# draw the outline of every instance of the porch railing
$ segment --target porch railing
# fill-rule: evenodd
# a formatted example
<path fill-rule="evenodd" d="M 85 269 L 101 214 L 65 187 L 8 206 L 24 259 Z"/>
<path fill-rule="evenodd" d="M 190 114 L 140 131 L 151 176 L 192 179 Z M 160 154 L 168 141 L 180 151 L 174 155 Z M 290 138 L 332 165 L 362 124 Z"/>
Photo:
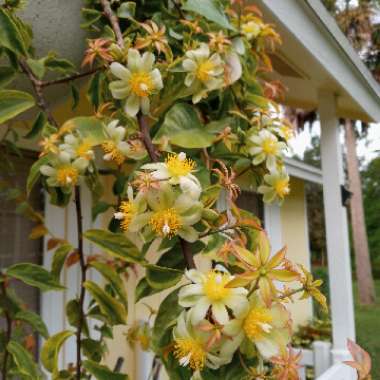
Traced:
<path fill-rule="evenodd" d="M 357 375 L 355 370 L 341 363 L 333 365 L 331 354 L 331 343 L 327 342 L 315 341 L 311 349 L 302 350 L 303 356 L 301 362 L 302 367 L 299 371 L 301 380 L 306 380 L 306 367 L 314 367 L 315 380 L 357 380 Z"/>

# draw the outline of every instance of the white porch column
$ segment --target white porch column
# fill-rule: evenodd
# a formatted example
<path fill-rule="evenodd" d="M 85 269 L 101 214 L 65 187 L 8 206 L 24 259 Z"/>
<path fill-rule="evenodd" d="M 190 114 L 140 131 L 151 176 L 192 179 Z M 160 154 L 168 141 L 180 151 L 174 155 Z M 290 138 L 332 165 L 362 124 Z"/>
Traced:
<path fill-rule="evenodd" d="M 283 247 L 282 235 L 281 216 L 281 209 L 279 205 L 275 204 L 269 205 L 264 203 L 264 225 L 265 229 L 268 234 L 271 244 L 272 250 L 272 254 L 276 253 L 279 250 Z"/>
<path fill-rule="evenodd" d="M 336 113 L 336 97 L 330 92 L 323 91 L 319 95 L 319 112 L 321 124 L 321 150 L 323 181 L 323 187 L 328 259 L 329 278 L 333 332 L 333 361 L 338 362 L 350 357 L 346 347 L 348 338 L 355 339 L 355 331 L 352 283 L 346 209 L 342 206 L 341 191 L 341 186 L 344 182 L 344 177 L 339 127 L 339 123 Z"/>

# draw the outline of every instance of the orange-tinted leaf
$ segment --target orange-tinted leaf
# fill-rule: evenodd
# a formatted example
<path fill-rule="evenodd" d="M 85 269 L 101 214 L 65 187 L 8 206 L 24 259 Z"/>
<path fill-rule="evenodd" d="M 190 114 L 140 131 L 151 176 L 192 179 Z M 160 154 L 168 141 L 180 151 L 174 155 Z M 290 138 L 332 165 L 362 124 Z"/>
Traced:
<path fill-rule="evenodd" d="M 232 280 L 228 283 L 227 283 L 225 287 L 227 288 L 244 287 L 252 283 L 252 281 L 256 280 L 258 278 L 259 272 L 246 272 L 248 273 L 244 273 L 237 276 Z"/>
<path fill-rule="evenodd" d="M 46 225 L 40 224 L 34 227 L 29 235 L 29 239 L 34 239 L 32 240 L 38 239 L 42 237 L 48 233 L 48 231 L 45 226 Z"/>
<path fill-rule="evenodd" d="M 259 280 L 259 287 L 261 295 L 262 296 L 263 300 L 267 306 L 270 306 L 272 302 L 272 287 L 269 279 L 265 277 L 261 277 Z"/>
<path fill-rule="evenodd" d="M 50 250 L 54 249 L 55 248 L 59 245 L 64 243 L 65 241 L 61 239 L 56 238 L 52 238 L 48 240 L 47 245 L 47 249 Z"/>
<path fill-rule="evenodd" d="M 236 246 L 235 249 L 237 258 L 241 260 L 241 261 L 250 265 L 256 268 L 260 265 L 259 261 L 255 255 L 247 249 L 240 246 Z"/>
<path fill-rule="evenodd" d="M 273 269 L 277 267 L 284 259 L 286 255 L 287 251 L 287 247 L 285 246 L 279 251 L 271 258 L 266 266 L 269 269 Z"/>
<path fill-rule="evenodd" d="M 282 281 L 283 282 L 289 282 L 297 280 L 299 278 L 299 274 L 295 272 L 287 270 L 275 269 L 273 269 L 268 272 L 268 277 L 269 277 L 274 280 Z"/>
<path fill-rule="evenodd" d="M 79 261 L 80 257 L 79 253 L 76 249 L 76 251 L 72 252 L 68 257 L 65 264 L 68 268 L 74 265 Z"/>

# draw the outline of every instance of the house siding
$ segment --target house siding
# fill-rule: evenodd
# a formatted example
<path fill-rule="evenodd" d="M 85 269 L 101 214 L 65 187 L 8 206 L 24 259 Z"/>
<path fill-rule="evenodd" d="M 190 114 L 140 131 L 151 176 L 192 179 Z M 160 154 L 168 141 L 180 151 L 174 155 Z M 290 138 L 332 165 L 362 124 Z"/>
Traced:
<path fill-rule="evenodd" d="M 284 245 L 288 247 L 288 258 L 295 263 L 304 265 L 308 269 L 310 269 L 310 260 L 308 232 L 307 213 L 307 208 L 305 196 L 305 183 L 303 180 L 291 177 L 290 184 L 291 192 L 284 202 L 281 208 L 281 215 L 282 237 Z M 312 301 L 309 299 L 294 303 L 289 305 L 295 326 L 301 324 L 305 323 L 312 318 Z"/>

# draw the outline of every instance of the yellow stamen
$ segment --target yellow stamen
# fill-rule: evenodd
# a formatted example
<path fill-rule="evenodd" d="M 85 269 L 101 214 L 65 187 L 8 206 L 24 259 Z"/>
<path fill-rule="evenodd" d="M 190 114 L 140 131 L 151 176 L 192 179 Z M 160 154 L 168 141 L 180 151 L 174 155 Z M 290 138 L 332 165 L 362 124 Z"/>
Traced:
<path fill-rule="evenodd" d="M 163 237 L 168 237 L 170 238 L 176 235 L 178 231 L 182 226 L 182 223 L 179 216 L 177 212 L 174 208 L 171 208 L 166 210 L 156 212 L 150 219 L 149 223 L 156 234 Z"/>
<path fill-rule="evenodd" d="M 91 151 L 92 146 L 88 141 L 84 141 L 76 148 L 76 152 L 77 156 L 82 157 L 88 160 L 92 159 L 92 149 Z"/>
<path fill-rule="evenodd" d="M 152 77 L 150 73 L 144 72 L 142 72 L 132 73 L 129 83 L 132 93 L 133 93 L 139 97 L 146 97 L 150 95 L 154 89 L 154 85 Z"/>
<path fill-rule="evenodd" d="M 77 182 L 79 174 L 77 169 L 71 165 L 63 165 L 57 169 L 57 173 L 56 175 L 57 181 L 60 186 L 74 186 Z"/>
<path fill-rule="evenodd" d="M 277 146 L 276 141 L 270 138 L 267 138 L 262 141 L 262 145 L 261 146 L 263 150 L 263 152 L 267 154 L 268 155 L 273 155 L 277 153 Z"/>
<path fill-rule="evenodd" d="M 181 156 L 177 154 L 171 154 L 166 158 L 165 162 L 171 176 L 176 177 L 185 176 L 189 174 L 195 169 L 196 165 L 194 161 L 188 158 L 181 159 Z"/>
<path fill-rule="evenodd" d="M 125 157 L 122 153 L 117 147 L 117 146 L 114 141 L 110 140 L 107 141 L 106 141 L 102 144 L 102 148 L 106 154 L 106 155 L 110 157 L 110 160 L 114 161 L 117 165 L 121 165 L 125 160 Z"/>
<path fill-rule="evenodd" d="M 201 343 L 194 339 L 190 338 L 184 339 L 176 339 L 174 347 L 174 355 L 180 362 L 180 364 L 185 366 L 189 365 L 193 371 L 201 370 L 204 368 L 206 360 L 206 352 L 203 347 Z"/>
<path fill-rule="evenodd" d="M 254 308 L 250 311 L 243 324 L 243 328 L 248 338 L 253 341 L 263 336 L 263 334 L 268 333 L 272 327 L 271 322 L 272 324 L 273 319 L 268 310 L 262 307 Z"/>
<path fill-rule="evenodd" d="M 224 273 L 218 272 L 213 270 L 208 273 L 205 281 L 203 284 L 203 288 L 204 292 L 208 299 L 212 301 L 219 301 L 227 297 L 231 294 L 231 289 L 225 287 L 229 283 L 231 279 L 229 275 Z"/>
<path fill-rule="evenodd" d="M 201 81 L 201 82 L 205 82 L 209 80 L 211 76 L 211 71 L 214 70 L 215 66 L 216 65 L 212 62 L 213 61 L 207 60 L 199 64 L 199 65 L 197 69 L 196 74 L 197 79 Z"/>
<path fill-rule="evenodd" d="M 276 181 L 276 182 L 274 187 L 277 194 L 280 198 L 284 198 L 290 191 L 289 184 L 289 180 L 287 179 L 283 179 Z"/>
<path fill-rule="evenodd" d="M 123 215 L 123 217 L 120 224 L 121 228 L 125 231 L 129 229 L 128 228 L 130 224 L 132 219 L 136 213 L 137 211 L 135 206 L 132 202 L 128 201 L 123 201 L 120 206 L 120 211 Z"/>

